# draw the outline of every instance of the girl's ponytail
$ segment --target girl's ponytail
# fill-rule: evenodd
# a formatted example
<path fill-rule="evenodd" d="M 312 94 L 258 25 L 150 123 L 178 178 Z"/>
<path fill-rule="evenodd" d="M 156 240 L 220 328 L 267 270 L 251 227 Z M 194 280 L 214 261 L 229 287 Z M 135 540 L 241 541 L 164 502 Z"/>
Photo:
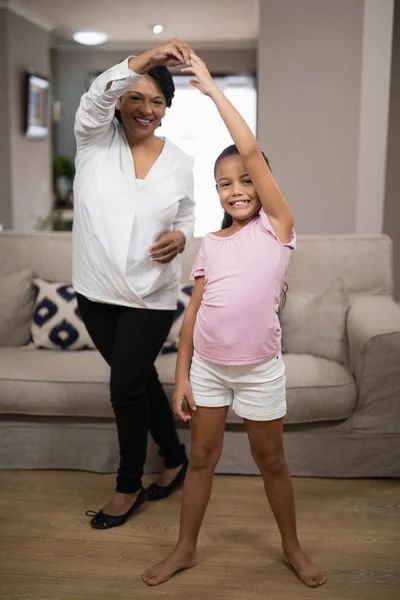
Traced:
<path fill-rule="evenodd" d="M 223 221 L 222 219 L 221 230 L 226 229 L 232 226 L 233 222 L 233 219 L 231 215 L 230 215 L 226 212 L 224 212 Z"/>

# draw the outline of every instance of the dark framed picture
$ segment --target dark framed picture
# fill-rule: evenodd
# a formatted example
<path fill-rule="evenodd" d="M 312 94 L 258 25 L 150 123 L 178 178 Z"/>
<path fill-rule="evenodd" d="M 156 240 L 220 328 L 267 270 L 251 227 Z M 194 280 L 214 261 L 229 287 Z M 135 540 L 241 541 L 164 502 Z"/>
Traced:
<path fill-rule="evenodd" d="M 25 71 L 25 100 L 24 123 L 24 131 L 27 138 L 35 139 L 46 138 L 49 133 L 50 119 L 49 102 L 50 82 L 48 78 L 29 70 Z"/>

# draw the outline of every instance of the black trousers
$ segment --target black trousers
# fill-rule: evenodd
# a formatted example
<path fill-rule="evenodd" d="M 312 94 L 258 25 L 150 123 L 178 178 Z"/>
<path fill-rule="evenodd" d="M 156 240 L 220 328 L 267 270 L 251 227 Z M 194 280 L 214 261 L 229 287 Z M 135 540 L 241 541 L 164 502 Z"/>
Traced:
<path fill-rule="evenodd" d="M 154 364 L 172 325 L 174 311 L 142 309 L 93 302 L 77 293 L 78 306 L 83 320 L 93 342 L 111 368 L 110 393 L 117 426 L 120 451 L 120 464 L 117 476 L 116 491 L 123 493 L 135 493 L 141 486 L 149 432 L 160 449 L 159 454 L 163 457 L 166 468 L 175 468 L 182 464 L 186 456 L 184 446 L 180 444 L 169 402 L 159 380 Z"/>

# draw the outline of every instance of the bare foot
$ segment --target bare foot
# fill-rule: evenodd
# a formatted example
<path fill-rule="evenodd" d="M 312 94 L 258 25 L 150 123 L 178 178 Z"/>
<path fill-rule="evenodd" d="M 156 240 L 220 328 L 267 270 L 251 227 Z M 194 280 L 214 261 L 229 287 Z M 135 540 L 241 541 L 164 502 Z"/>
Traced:
<path fill-rule="evenodd" d="M 326 583 L 327 579 L 326 575 L 311 561 L 299 546 L 295 548 L 284 550 L 284 560 L 288 565 L 294 569 L 300 580 L 308 586 L 314 588 L 322 585 Z"/>
<path fill-rule="evenodd" d="M 133 505 L 140 492 L 140 488 L 138 491 L 132 494 L 127 494 L 115 492 L 109 502 L 102 508 L 102 512 L 108 515 L 115 516 L 119 516 L 125 514 Z"/>
<path fill-rule="evenodd" d="M 169 485 L 175 478 L 182 468 L 183 464 L 173 469 L 164 469 L 164 470 L 159 476 L 156 482 L 157 485 L 161 487 L 165 487 Z"/>
<path fill-rule="evenodd" d="M 196 563 L 196 552 L 190 552 L 184 553 L 180 551 L 176 550 L 164 560 L 146 570 L 142 575 L 142 579 L 148 586 L 155 586 L 167 581 L 177 572 L 186 569 L 194 567 Z"/>

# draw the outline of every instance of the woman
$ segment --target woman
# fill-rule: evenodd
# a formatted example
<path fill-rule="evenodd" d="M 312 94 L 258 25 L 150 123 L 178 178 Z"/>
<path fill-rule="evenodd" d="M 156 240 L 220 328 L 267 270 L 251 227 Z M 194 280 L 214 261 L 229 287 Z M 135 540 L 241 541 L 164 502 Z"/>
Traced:
<path fill-rule="evenodd" d="M 111 400 L 115 415 L 120 449 L 120 460 L 115 493 L 100 512 L 92 514 L 91 525 L 96 528 L 108 528 L 123 524 L 147 498 L 153 500 L 166 497 L 184 481 L 187 465 L 185 449 L 179 442 L 168 400 L 158 379 L 154 364 L 170 329 L 176 307 L 180 267 L 178 254 L 183 251 L 186 239 L 194 234 L 193 160 L 168 140 L 154 136 L 174 96 L 174 83 L 166 66 L 190 65 L 190 49 L 183 41 L 175 40 L 135 57 L 130 57 L 99 76 L 82 98 L 76 115 L 75 130 L 77 149 L 74 194 L 75 199 L 73 281 L 82 318 L 94 343 L 111 368 Z M 165 468 L 158 480 L 146 492 L 141 485 L 146 454 L 148 430 L 160 448 Z"/>

